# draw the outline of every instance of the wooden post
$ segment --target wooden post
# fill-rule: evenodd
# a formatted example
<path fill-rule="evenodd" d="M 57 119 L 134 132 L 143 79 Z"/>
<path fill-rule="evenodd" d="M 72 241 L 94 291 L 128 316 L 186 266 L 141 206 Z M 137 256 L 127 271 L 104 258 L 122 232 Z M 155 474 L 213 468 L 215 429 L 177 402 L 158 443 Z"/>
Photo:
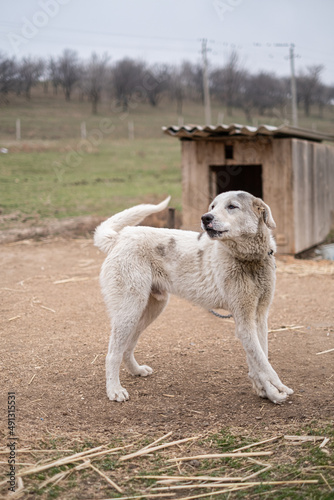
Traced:
<path fill-rule="evenodd" d="M 20 119 L 19 117 L 16 121 L 16 140 L 19 141 L 21 140 L 21 124 Z"/>
<path fill-rule="evenodd" d="M 129 121 L 128 124 L 128 134 L 129 140 L 134 140 L 134 123 L 133 121 Z"/>
<path fill-rule="evenodd" d="M 81 137 L 82 139 L 86 139 L 87 135 L 86 122 L 82 122 L 81 125 Z"/>
<path fill-rule="evenodd" d="M 204 95 L 205 121 L 205 125 L 211 125 L 212 122 L 211 117 L 210 90 L 209 92 L 208 68 L 207 53 L 207 39 L 202 39 L 202 47 L 203 69 L 203 87 Z"/>
<path fill-rule="evenodd" d="M 298 120 L 297 95 L 296 80 L 295 76 L 294 57 L 295 59 L 294 50 L 294 44 L 290 44 L 290 54 L 289 58 L 290 58 L 291 80 L 291 85 L 292 107 L 292 119 L 293 125 L 294 127 L 298 127 Z"/>
<path fill-rule="evenodd" d="M 175 208 L 168 208 L 168 212 L 167 225 L 168 228 L 173 229 L 175 228 Z"/>

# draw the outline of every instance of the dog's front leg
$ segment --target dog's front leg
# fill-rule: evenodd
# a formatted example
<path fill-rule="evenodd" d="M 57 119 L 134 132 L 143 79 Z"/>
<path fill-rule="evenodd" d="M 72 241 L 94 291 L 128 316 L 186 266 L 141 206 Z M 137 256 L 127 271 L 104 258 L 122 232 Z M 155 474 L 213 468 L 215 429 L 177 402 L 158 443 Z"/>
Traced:
<path fill-rule="evenodd" d="M 261 346 L 258 336 L 256 323 L 250 320 L 245 321 L 240 319 L 236 321 L 236 335 L 241 341 L 247 356 L 247 360 L 249 367 L 249 375 L 252 381 L 257 394 L 262 397 L 266 397 L 275 403 L 282 403 L 289 395 L 293 393 L 293 390 L 283 384 L 269 362 Z"/>
<path fill-rule="evenodd" d="M 261 305 L 262 306 L 258 306 L 257 315 L 257 331 L 260 344 L 265 355 L 268 359 L 268 307 Z"/>

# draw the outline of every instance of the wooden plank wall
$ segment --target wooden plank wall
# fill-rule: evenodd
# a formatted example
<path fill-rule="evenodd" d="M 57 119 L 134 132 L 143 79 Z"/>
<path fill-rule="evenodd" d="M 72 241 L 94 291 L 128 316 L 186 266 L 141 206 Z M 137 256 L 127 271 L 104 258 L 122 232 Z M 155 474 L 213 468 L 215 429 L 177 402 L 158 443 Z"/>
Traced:
<path fill-rule="evenodd" d="M 292 161 L 293 183 L 294 214 L 295 224 L 295 254 L 322 242 L 330 231 L 333 224 L 334 200 L 333 189 L 334 191 L 334 147 L 303 140 L 292 139 Z"/>
<path fill-rule="evenodd" d="M 334 230 L 334 147 L 331 145 L 327 145 L 326 148 L 326 153 L 327 157 L 326 161 L 328 166 L 328 182 L 329 193 L 330 215 L 330 230 Z"/>
<path fill-rule="evenodd" d="M 264 196 L 271 208 L 274 219 L 276 223 L 276 227 L 274 234 L 276 240 L 278 253 L 285 254 L 291 254 L 295 252 L 294 231 L 294 218 L 292 188 L 292 173 L 291 150 L 291 139 L 285 138 L 272 140 L 272 147 L 270 153 L 265 159 L 263 170 L 263 188 Z"/>
<path fill-rule="evenodd" d="M 203 160 L 198 152 L 198 147 L 200 143 L 193 141 L 182 141 L 182 207 L 183 215 L 182 227 L 189 230 L 201 231 L 201 216 L 207 212 L 210 201 L 209 196 L 209 183 L 208 166 Z"/>

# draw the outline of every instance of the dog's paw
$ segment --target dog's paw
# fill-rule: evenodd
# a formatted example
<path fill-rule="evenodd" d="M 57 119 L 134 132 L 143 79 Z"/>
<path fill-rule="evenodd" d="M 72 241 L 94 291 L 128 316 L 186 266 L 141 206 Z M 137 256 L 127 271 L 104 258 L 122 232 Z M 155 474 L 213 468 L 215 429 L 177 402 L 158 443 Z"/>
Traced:
<path fill-rule="evenodd" d="M 131 370 L 133 371 L 131 372 L 133 376 L 139 376 L 146 377 L 152 374 L 153 373 L 153 369 L 150 367 L 146 365 L 138 365 L 135 370 Z"/>
<path fill-rule="evenodd" d="M 287 400 L 289 395 L 293 394 L 293 390 L 283 384 L 279 381 L 267 379 L 264 383 L 264 388 L 267 398 L 276 404 L 280 404 Z"/>
<path fill-rule="evenodd" d="M 112 386 L 107 384 L 107 392 L 108 398 L 112 401 L 123 402 L 128 400 L 129 399 L 129 395 L 127 391 L 121 386 L 117 386 L 119 387 Z"/>
<path fill-rule="evenodd" d="M 282 384 L 282 383 L 274 385 L 271 381 L 267 382 L 266 392 L 268 399 L 270 399 L 273 403 L 278 404 L 282 403 L 287 399 L 289 395 L 293 394 L 294 391 L 288 387 Z"/>
<path fill-rule="evenodd" d="M 250 377 L 252 381 L 253 387 L 255 391 L 259 396 L 263 398 L 267 398 L 276 404 L 280 404 L 284 402 L 294 391 L 290 388 L 281 383 L 278 376 L 268 377 L 264 376 L 262 377 L 258 375 Z"/>

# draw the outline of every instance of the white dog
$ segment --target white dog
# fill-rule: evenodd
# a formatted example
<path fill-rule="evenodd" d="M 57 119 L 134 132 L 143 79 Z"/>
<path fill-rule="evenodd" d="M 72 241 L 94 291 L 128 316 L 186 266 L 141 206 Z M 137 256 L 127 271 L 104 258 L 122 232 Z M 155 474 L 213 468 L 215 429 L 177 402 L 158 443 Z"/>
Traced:
<path fill-rule="evenodd" d="M 250 378 L 257 394 L 276 403 L 282 403 L 293 391 L 282 383 L 268 360 L 267 323 L 268 312 L 275 286 L 275 244 L 270 231 L 275 225 L 270 209 L 262 200 L 242 191 L 232 191 L 217 196 L 211 204 L 208 212 L 202 216 L 203 233 L 138 226 L 133 227 L 149 215 L 167 208 L 170 197 L 158 205 L 139 205 L 114 215 L 97 227 L 94 239 L 95 245 L 109 254 L 103 264 L 100 277 L 102 291 L 111 320 L 112 330 L 106 362 L 107 393 L 110 400 L 123 401 L 129 399 L 128 392 L 120 385 L 119 374 L 122 359 L 132 375 L 149 376 L 153 370 L 148 366 L 138 364 L 134 356 L 134 350 L 140 334 L 165 308 L 170 293 L 180 296 L 208 309 L 221 308 L 231 311 L 236 325 L 236 335 L 241 341 L 246 352 Z"/>

